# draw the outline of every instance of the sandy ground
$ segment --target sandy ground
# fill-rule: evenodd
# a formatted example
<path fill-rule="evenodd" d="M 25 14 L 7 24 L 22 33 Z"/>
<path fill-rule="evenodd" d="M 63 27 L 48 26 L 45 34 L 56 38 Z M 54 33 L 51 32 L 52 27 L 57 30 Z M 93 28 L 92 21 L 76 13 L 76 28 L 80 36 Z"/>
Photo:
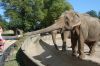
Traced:
<path fill-rule="evenodd" d="M 76 57 L 71 56 L 72 51 L 71 48 L 69 48 L 71 44 L 70 43 L 70 39 L 67 39 L 67 44 L 68 48 L 67 48 L 66 52 L 58 51 L 56 50 L 53 44 L 51 36 L 45 36 L 47 37 L 42 37 L 42 40 L 38 40 L 33 38 L 32 40 L 28 40 L 26 41 L 27 43 L 31 42 L 31 43 L 27 45 L 27 49 L 25 49 L 25 53 L 27 53 L 27 55 L 31 58 L 33 58 L 31 59 L 40 65 L 38 66 L 100 66 L 100 46 L 99 42 L 98 45 L 96 47 L 96 53 L 95 55 L 91 57 L 92 56 L 88 56 L 88 50 L 89 50 L 87 46 L 85 44 L 85 50 L 86 58 L 83 60 L 81 60 Z M 62 42 L 60 38 L 60 35 L 58 35 L 57 38 L 57 44 L 59 48 L 60 50 L 61 48 Z M 32 41 L 33 40 L 35 41 Z"/>

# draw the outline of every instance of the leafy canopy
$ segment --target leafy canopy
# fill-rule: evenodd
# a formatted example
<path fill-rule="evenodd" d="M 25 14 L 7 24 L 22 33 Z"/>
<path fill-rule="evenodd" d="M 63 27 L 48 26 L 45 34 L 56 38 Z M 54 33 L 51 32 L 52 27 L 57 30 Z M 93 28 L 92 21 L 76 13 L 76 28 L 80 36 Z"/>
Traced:
<path fill-rule="evenodd" d="M 72 9 L 72 7 L 70 3 L 69 3 L 65 0 L 3 0 L 1 1 L 7 5 L 3 7 L 5 8 L 3 9 L 7 10 L 5 12 L 5 16 L 9 18 L 10 20 L 9 26 L 12 28 L 19 28 L 25 31 L 33 30 L 36 23 L 36 22 L 40 21 L 38 22 L 41 22 L 42 27 L 46 27 L 50 25 L 54 22 L 54 20 L 58 18 L 61 14 L 63 12 L 66 10 L 68 10 Z"/>

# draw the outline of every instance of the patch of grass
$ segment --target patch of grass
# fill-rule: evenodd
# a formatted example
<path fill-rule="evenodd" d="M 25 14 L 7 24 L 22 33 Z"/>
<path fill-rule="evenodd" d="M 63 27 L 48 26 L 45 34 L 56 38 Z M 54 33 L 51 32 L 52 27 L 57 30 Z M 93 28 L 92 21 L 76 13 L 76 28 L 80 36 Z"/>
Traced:
<path fill-rule="evenodd" d="M 11 61 L 7 62 L 6 61 L 5 66 L 19 66 L 16 60 Z"/>
<path fill-rule="evenodd" d="M 16 53 L 18 52 L 15 50 L 14 51 L 11 51 L 10 55 L 7 57 L 7 59 L 5 60 L 5 66 L 19 66 L 19 63 L 16 61 Z M 13 49 L 12 49 L 13 50 Z"/>

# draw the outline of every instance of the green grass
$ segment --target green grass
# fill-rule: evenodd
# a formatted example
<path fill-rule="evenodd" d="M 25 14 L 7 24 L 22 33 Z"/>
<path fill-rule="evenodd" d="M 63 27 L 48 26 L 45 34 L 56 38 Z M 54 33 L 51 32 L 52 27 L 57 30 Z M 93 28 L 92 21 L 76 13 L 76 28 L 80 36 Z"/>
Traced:
<path fill-rule="evenodd" d="M 16 60 L 14 61 L 15 60 L 7 62 L 6 61 L 5 66 L 19 66 Z"/>
<path fill-rule="evenodd" d="M 16 60 L 16 56 L 17 50 L 16 50 L 13 48 L 10 54 L 10 56 L 8 56 L 8 58 L 4 61 L 6 61 L 5 64 L 5 66 L 19 66 L 19 64 Z"/>

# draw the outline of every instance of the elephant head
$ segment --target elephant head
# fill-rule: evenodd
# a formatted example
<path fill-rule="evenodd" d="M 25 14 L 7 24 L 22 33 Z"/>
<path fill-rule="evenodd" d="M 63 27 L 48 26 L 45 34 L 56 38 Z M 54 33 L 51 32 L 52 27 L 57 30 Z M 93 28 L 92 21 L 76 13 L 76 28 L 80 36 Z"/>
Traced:
<path fill-rule="evenodd" d="M 67 30 L 71 30 L 74 29 L 72 28 L 81 24 L 81 22 L 79 14 L 76 13 L 72 11 L 66 11 L 64 17 L 65 25 L 65 27 Z"/>

